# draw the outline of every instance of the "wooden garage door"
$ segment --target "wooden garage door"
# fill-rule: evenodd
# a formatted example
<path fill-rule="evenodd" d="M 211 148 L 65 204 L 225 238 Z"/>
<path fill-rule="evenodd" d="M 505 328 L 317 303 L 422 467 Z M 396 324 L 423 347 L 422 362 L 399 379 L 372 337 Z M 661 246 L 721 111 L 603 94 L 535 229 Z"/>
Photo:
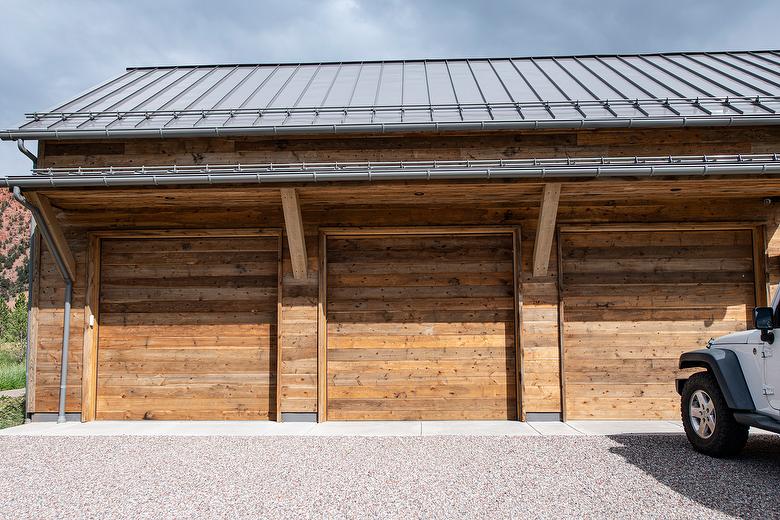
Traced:
<path fill-rule="evenodd" d="M 679 419 L 679 398 L 674 387 L 679 355 L 683 352 L 703 347 L 710 338 L 748 327 L 755 302 L 753 267 L 752 231 L 746 230 L 722 231 L 652 231 L 563 233 L 561 237 L 563 270 L 564 326 L 564 363 L 567 418 L 634 419 L 654 418 Z"/>
<path fill-rule="evenodd" d="M 494 235 L 331 237 L 327 237 L 327 419 L 513 419 L 517 418 L 514 323 L 513 238 L 511 234 Z"/>
<path fill-rule="evenodd" d="M 267 419 L 275 414 L 276 329 L 279 236 L 203 238 L 102 239 L 96 418 L 101 419 Z"/>

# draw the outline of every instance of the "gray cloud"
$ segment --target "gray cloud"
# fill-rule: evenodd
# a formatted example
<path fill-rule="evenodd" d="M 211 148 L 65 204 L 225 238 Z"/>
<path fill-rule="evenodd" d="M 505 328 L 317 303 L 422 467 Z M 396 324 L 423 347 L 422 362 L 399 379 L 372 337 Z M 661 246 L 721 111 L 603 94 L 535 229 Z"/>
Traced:
<path fill-rule="evenodd" d="M 481 0 L 415 0 L 361 1 L 357 0 L 211 1 L 71 1 L 39 0 L 35 2 L 4 2 L 0 22 L 0 128 L 12 127 L 22 120 L 24 112 L 46 109 L 103 80 L 121 73 L 125 66 L 176 64 L 299 61 L 430 57 L 505 56 L 693 50 L 766 49 L 779 48 L 776 25 L 780 15 L 780 2 L 771 0 L 735 2 L 722 0 L 587 0 Z M 0 173 L 26 172 L 30 165 L 10 142 L 0 144 Z"/>

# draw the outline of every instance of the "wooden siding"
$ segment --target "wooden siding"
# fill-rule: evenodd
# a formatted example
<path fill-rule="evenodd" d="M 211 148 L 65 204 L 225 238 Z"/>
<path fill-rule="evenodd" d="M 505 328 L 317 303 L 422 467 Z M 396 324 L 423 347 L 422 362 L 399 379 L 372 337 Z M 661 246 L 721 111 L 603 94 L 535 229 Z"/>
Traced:
<path fill-rule="evenodd" d="M 543 182 L 532 180 L 520 182 L 391 182 L 380 184 L 322 184 L 298 187 L 308 251 L 308 280 L 294 281 L 285 243 L 280 317 L 281 357 L 279 380 L 282 412 L 312 412 L 317 410 L 317 368 L 318 232 L 322 226 L 520 226 L 522 230 L 521 273 L 523 368 L 522 394 L 525 412 L 560 412 L 560 381 L 557 246 L 554 242 L 547 276 L 533 278 L 531 262 Z M 131 140 L 106 147 L 101 143 L 63 143 L 49 153 L 48 143 L 40 143 L 40 167 L 73 166 L 136 165 L 354 160 L 477 159 L 610 155 L 644 155 L 776 152 L 780 149 L 780 128 L 754 128 L 515 133 L 492 135 L 413 136 L 359 138 Z M 123 229 L 221 229 L 243 227 L 283 227 L 279 189 L 264 186 L 220 187 L 45 190 L 63 227 L 77 263 L 67 406 L 68 412 L 80 411 L 81 360 L 87 232 L 98 230 Z M 608 179 L 564 182 L 557 216 L 560 224 L 646 223 L 651 222 L 751 222 L 766 225 L 769 279 L 774 285 L 780 281 L 780 213 L 761 200 L 780 196 L 780 183 L 772 177 L 747 177 L 738 179 Z M 32 376 L 38 378 L 30 412 L 56 412 L 62 320 L 62 281 L 44 244 L 40 253 L 41 273 L 34 291 L 39 319 L 31 362 Z"/>
<path fill-rule="evenodd" d="M 103 239 L 101 245 L 96 414 L 97 419 L 268 419 L 276 416 L 276 338 L 277 294 L 280 236 L 262 237 L 216 237 Z"/>
<path fill-rule="evenodd" d="M 215 164 L 278 162 L 282 163 L 344 161 L 367 161 L 487 159 L 533 157 L 568 157 L 635 156 L 759 153 L 775 153 L 780 147 L 780 128 L 768 126 L 764 127 L 604 130 L 572 131 L 524 131 L 487 134 L 420 134 L 404 136 L 347 136 L 335 138 L 331 136 L 278 138 L 266 137 L 176 139 L 133 139 L 120 143 L 116 141 L 70 142 L 44 142 L 40 149 L 41 167 L 122 165 Z M 112 144 L 109 150 L 104 144 Z"/>
<path fill-rule="evenodd" d="M 327 237 L 327 419 L 513 419 L 517 418 L 515 345 L 514 264 L 513 236 L 511 232 L 497 235 L 379 235 L 368 237 Z"/>
<path fill-rule="evenodd" d="M 557 242 L 553 244 L 547 274 L 540 277 L 533 277 L 533 252 L 536 221 L 530 221 L 522 227 L 521 255 L 520 295 L 522 299 L 521 343 L 522 347 L 522 390 L 523 408 L 525 412 L 561 412 L 559 340 L 558 333 L 558 288 Z"/>
<path fill-rule="evenodd" d="M 643 231 L 640 226 L 635 229 L 562 233 L 562 288 L 565 315 L 564 328 L 565 403 L 567 419 L 679 419 L 679 398 L 671 381 L 684 372 L 677 369 L 680 354 L 705 343 L 710 338 L 749 327 L 756 294 L 753 271 L 752 230 Z"/>
<path fill-rule="evenodd" d="M 306 280 L 296 280 L 293 275 L 289 249 L 285 244 L 284 250 L 281 317 L 280 325 L 281 365 L 279 376 L 281 412 L 317 412 L 317 315 L 319 266 L 318 261 L 318 234 L 312 234 L 305 237 L 308 260 Z"/>
<path fill-rule="evenodd" d="M 519 225 L 523 229 L 521 278 L 523 305 L 522 335 L 524 351 L 523 398 L 526 412 L 560 412 L 558 337 L 557 245 L 553 244 L 548 275 L 540 278 L 533 278 L 530 265 L 541 189 L 518 196 L 515 203 L 445 205 L 428 204 L 415 208 L 406 201 L 414 198 L 414 186 L 386 197 L 384 206 L 343 205 L 327 202 L 302 203 L 309 253 L 308 280 L 294 283 L 286 246 L 285 252 L 281 330 L 282 334 L 282 371 L 279 377 L 282 393 L 282 412 L 316 411 L 316 392 L 318 260 L 316 229 L 320 226 L 370 224 L 377 225 Z M 120 202 L 111 210 L 70 209 L 59 212 L 61 221 L 66 222 L 69 240 L 77 261 L 77 278 L 74 304 L 67 405 L 69 411 L 80 411 L 80 381 L 83 322 L 83 298 L 87 231 L 98 229 L 164 228 L 166 217 L 159 217 L 158 208 L 182 228 L 202 228 L 205 221 L 216 228 L 226 228 L 244 224 L 259 226 L 279 226 L 283 222 L 279 203 L 251 203 L 208 210 L 208 218 L 203 218 L 203 206 L 188 205 L 183 194 L 173 211 L 156 204 L 157 194 L 150 193 L 153 198 L 144 202 L 139 196 L 131 197 L 127 204 L 143 209 L 127 208 Z M 773 207 L 764 207 L 759 197 L 722 200 L 687 200 L 618 198 L 602 203 L 591 203 L 569 197 L 561 199 L 559 221 L 563 223 L 662 222 L 681 220 L 704 222 L 751 220 L 762 222 L 774 215 Z M 39 378 L 33 411 L 46 412 L 56 411 L 62 319 L 62 281 L 44 245 L 39 290 L 38 354 L 41 362 L 30 367 Z M 771 275 L 773 284 L 779 280 L 778 240 L 773 227 L 768 226 Z M 342 187 L 345 198 L 360 191 L 369 195 L 382 191 L 382 186 L 351 188 Z M 468 190 L 480 198 L 481 186 L 471 186 Z M 79 196 L 87 203 L 91 193 L 82 191 Z M 220 190 L 214 190 L 211 199 L 221 195 Z M 278 190 L 269 190 L 278 199 Z"/>
<path fill-rule="evenodd" d="M 65 294 L 64 283 L 53 259 L 46 246 L 42 245 L 38 250 L 40 270 L 34 299 L 38 305 L 32 309 L 37 319 L 37 333 L 33 334 L 35 345 L 30 367 L 35 381 L 34 401 L 29 411 L 42 412 L 56 412 L 58 404 L 63 328 L 63 302 Z M 74 282 L 70 328 L 70 336 L 68 358 L 68 374 L 66 390 L 66 412 L 77 412 L 81 410 L 81 378 L 84 317 L 83 313 L 85 292 L 84 282 L 79 275 L 83 270 L 77 269 L 77 278 Z M 69 241 L 77 264 L 83 268 L 86 260 L 86 238 Z"/>

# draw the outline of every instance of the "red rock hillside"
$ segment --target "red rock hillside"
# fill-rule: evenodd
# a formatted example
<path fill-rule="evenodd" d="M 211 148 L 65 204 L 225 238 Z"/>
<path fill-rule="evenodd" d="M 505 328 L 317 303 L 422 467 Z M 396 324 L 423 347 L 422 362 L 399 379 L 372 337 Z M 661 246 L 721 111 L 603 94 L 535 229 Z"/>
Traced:
<path fill-rule="evenodd" d="M 0 190 L 0 299 L 8 304 L 19 293 L 27 290 L 28 276 L 28 264 L 30 229 L 30 215 L 27 210 L 14 200 L 10 192 L 6 190 Z"/>

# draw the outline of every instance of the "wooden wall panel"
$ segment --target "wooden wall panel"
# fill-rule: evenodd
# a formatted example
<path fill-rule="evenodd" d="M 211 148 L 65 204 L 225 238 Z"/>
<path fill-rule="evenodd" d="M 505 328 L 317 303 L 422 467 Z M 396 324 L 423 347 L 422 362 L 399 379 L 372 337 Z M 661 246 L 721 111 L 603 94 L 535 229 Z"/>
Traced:
<path fill-rule="evenodd" d="M 535 221 L 523 228 L 521 289 L 523 301 L 522 332 L 523 358 L 522 368 L 523 378 L 522 394 L 525 412 L 557 412 L 561 411 L 560 388 L 560 363 L 558 335 L 557 243 L 553 244 L 548 270 L 545 276 L 533 277 L 533 256 Z"/>
<path fill-rule="evenodd" d="M 776 127 L 734 128 L 629 129 L 570 131 L 523 131 L 488 134 L 421 134 L 405 136 L 342 136 L 335 138 L 330 136 L 277 138 L 267 137 L 172 139 L 132 139 L 121 143 L 122 148 L 106 153 L 105 143 L 116 145 L 117 141 L 73 142 L 44 143 L 42 149 L 46 167 L 116 165 L 215 164 L 244 164 L 270 162 L 287 163 L 306 162 L 489 159 L 531 157 L 567 157 L 698 155 L 704 154 L 775 153 L 780 146 L 780 130 Z"/>
<path fill-rule="evenodd" d="M 100 292 L 97 367 L 96 419 L 268 419 L 276 417 L 277 305 L 280 236 L 259 236 L 255 237 L 215 237 L 103 239 L 101 245 Z"/>
<path fill-rule="evenodd" d="M 756 294 L 753 272 L 752 230 L 670 231 L 643 231 L 639 228 L 633 231 L 571 232 L 562 233 L 563 296 L 565 313 L 564 344 L 566 411 L 568 419 L 679 419 L 679 398 L 672 383 L 682 372 L 676 369 L 680 353 L 705 345 L 708 339 L 749 327 Z"/>
<path fill-rule="evenodd" d="M 41 167 L 135 164 L 179 164 L 319 161 L 511 158 L 610 155 L 649 155 L 777 152 L 780 147 L 780 128 L 744 128 L 513 133 L 486 135 L 462 135 L 289 139 L 257 138 L 235 139 L 139 140 L 105 143 L 41 143 Z M 68 392 L 68 411 L 79 411 L 86 235 L 89 230 L 192 228 L 282 227 L 283 221 L 278 189 L 264 186 L 45 190 L 64 228 L 77 262 L 77 268 Z M 309 252 L 309 270 L 316 273 L 318 263 L 317 238 L 319 226 L 521 225 L 524 262 L 531 257 L 542 183 L 497 181 L 476 183 L 406 182 L 364 185 L 348 183 L 304 186 L 299 189 Z M 558 213 L 559 223 L 766 221 L 770 282 L 780 283 L 780 218 L 774 206 L 763 206 L 764 197 L 780 195 L 780 184 L 767 177 L 739 179 L 638 180 L 619 179 L 564 183 Z M 551 258 L 549 276 L 534 280 L 526 266 L 521 274 L 526 352 L 523 391 L 527 411 L 559 411 L 556 258 Z M 300 284 L 294 284 L 286 262 L 282 292 L 281 326 L 289 352 L 283 344 L 280 380 L 283 411 L 315 411 L 316 407 L 316 322 L 317 274 Z M 62 282 L 43 246 L 43 259 L 49 270 L 40 277 L 41 317 L 32 358 L 40 354 L 41 363 L 33 368 L 42 392 L 34 397 L 34 411 L 56 412 L 62 308 Z"/>
<path fill-rule="evenodd" d="M 63 326 L 63 305 L 65 293 L 64 282 L 45 243 L 41 248 L 40 269 L 37 303 L 37 319 L 38 329 L 35 334 L 34 375 L 36 385 L 34 407 L 34 412 L 56 412 L 58 407 Z M 74 282 L 72 299 L 66 399 L 66 412 L 79 412 L 81 408 L 81 376 L 83 337 L 83 315 L 85 288 L 82 278 L 78 274 L 84 271 L 77 268 L 77 278 Z M 71 246 L 78 266 L 84 266 L 86 259 L 86 238 L 70 240 Z"/>
<path fill-rule="evenodd" d="M 296 280 L 293 275 L 289 251 L 285 240 L 284 247 L 280 343 L 281 347 L 282 365 L 280 369 L 281 412 L 317 412 L 317 313 L 319 268 L 318 261 L 318 234 L 305 236 L 308 260 L 306 280 Z"/>
<path fill-rule="evenodd" d="M 531 257 L 541 188 L 517 198 L 516 202 L 435 205 L 433 200 L 413 206 L 403 192 L 396 194 L 397 199 L 386 197 L 383 205 L 319 203 L 309 204 L 302 198 L 303 220 L 307 227 L 307 245 L 309 249 L 309 270 L 317 272 L 317 231 L 320 226 L 482 225 L 489 224 L 522 226 L 523 261 Z M 115 198 L 110 209 L 98 210 L 73 209 L 61 212 L 60 219 L 66 224 L 71 247 L 77 258 L 76 300 L 73 317 L 74 327 L 80 327 L 82 317 L 85 265 L 86 232 L 99 229 L 168 229 L 164 221 L 175 214 L 175 223 L 182 228 L 280 227 L 283 221 L 277 191 L 267 188 L 276 202 L 264 205 L 254 202 L 254 194 L 238 206 L 233 198 L 223 208 L 216 191 L 211 194 L 212 206 L 205 220 L 202 208 L 185 205 L 186 196 L 181 197 L 176 208 L 160 218 L 155 201 L 132 197 L 126 204 Z M 548 277 L 538 280 L 531 277 L 530 264 L 524 267 L 521 279 L 524 304 L 523 330 L 527 349 L 523 387 L 527 412 L 554 412 L 560 410 L 560 394 L 557 386 L 558 370 L 557 338 L 556 248 L 554 244 Z M 560 223 L 653 222 L 687 221 L 693 222 L 754 220 L 760 222 L 769 221 L 773 210 L 763 204 L 760 198 L 670 200 L 666 199 L 620 198 L 600 203 L 589 203 L 572 195 L 561 200 L 558 217 Z M 316 314 L 317 280 L 312 278 L 302 285 L 292 284 L 289 264 L 285 264 L 285 278 L 283 290 L 282 328 L 289 344 L 294 344 L 298 350 L 287 354 L 283 347 L 281 382 L 283 411 L 311 412 L 316 407 L 316 371 L 312 371 L 316 358 Z M 44 391 L 35 401 L 36 412 L 56 412 L 59 365 L 56 359 L 60 352 L 62 301 L 59 295 L 41 306 L 40 313 L 49 313 L 48 325 L 39 325 L 38 346 L 43 359 L 56 360 L 36 367 L 35 374 L 40 376 Z M 72 334 L 68 411 L 79 411 L 80 354 L 83 330 L 74 328 Z M 62 281 L 43 246 L 43 256 L 49 270 L 40 276 L 41 293 L 63 292 Z M 780 280 L 776 250 L 778 242 L 776 226 L 768 225 L 772 282 Z M 382 193 L 383 186 L 344 187 L 340 188 L 346 197 L 358 198 L 358 193 Z M 92 191 L 72 192 L 72 199 L 90 200 Z M 480 199 L 479 188 L 472 188 L 473 198 Z M 52 196 L 52 202 L 57 210 L 56 198 Z"/>
<path fill-rule="evenodd" d="M 446 420 L 459 419 L 517 419 L 514 313 L 513 235 L 509 233 L 497 235 L 384 235 L 365 237 L 327 236 L 327 418 L 331 420 L 366 419 Z"/>

